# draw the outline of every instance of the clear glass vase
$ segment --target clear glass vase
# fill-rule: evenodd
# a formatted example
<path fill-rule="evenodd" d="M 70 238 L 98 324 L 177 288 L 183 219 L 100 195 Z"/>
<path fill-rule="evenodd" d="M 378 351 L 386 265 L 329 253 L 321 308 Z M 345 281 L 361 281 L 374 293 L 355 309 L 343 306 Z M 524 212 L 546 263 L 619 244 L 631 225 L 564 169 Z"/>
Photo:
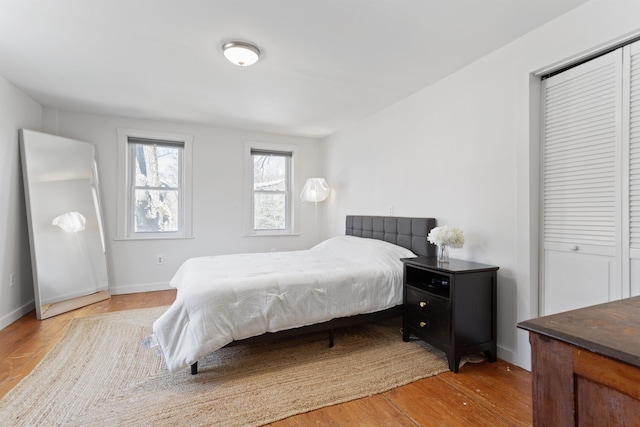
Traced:
<path fill-rule="evenodd" d="M 437 261 L 440 263 L 448 263 L 449 261 L 449 247 L 446 245 L 439 245 L 437 249 Z"/>

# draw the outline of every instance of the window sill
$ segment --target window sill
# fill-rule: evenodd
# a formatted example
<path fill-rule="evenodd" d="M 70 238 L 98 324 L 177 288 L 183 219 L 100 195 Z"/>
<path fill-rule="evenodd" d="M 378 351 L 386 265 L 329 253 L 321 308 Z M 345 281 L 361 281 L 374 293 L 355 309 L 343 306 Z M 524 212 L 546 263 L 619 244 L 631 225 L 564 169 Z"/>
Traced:
<path fill-rule="evenodd" d="M 247 233 L 242 236 L 243 237 L 278 237 L 299 236 L 302 234 L 298 233 L 291 233 L 287 232 L 277 233 L 271 232 L 273 233 Z"/>
<path fill-rule="evenodd" d="M 115 241 L 144 241 L 167 240 L 183 240 L 194 239 L 194 236 L 161 236 L 156 235 L 152 236 L 142 236 L 120 237 L 116 237 L 112 239 Z"/>

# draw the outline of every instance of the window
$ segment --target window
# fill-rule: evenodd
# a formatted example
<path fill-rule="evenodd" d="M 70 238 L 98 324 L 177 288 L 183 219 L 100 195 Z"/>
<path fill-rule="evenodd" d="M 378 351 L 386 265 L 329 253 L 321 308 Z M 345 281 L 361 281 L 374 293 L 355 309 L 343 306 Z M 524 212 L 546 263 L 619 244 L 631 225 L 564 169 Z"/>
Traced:
<path fill-rule="evenodd" d="M 296 147 L 278 145 L 274 144 L 259 144 L 253 143 L 246 146 L 248 159 L 247 164 L 247 176 L 250 187 L 250 217 L 248 229 L 250 235 L 293 234 L 293 207 L 294 201 L 292 196 L 293 178 L 293 165 Z"/>
<path fill-rule="evenodd" d="M 128 143 L 130 151 L 131 176 L 135 177 L 130 188 L 130 205 L 132 210 L 129 218 L 132 222 L 129 226 L 133 233 L 177 232 L 180 228 L 182 198 L 181 183 L 183 144 L 178 144 L 135 138 L 129 138 Z"/>
<path fill-rule="evenodd" d="M 252 150 L 253 168 L 253 230 L 287 230 L 289 221 L 290 187 L 290 176 L 291 152 L 273 152 L 261 150 Z"/>
<path fill-rule="evenodd" d="M 190 205 L 191 207 L 189 166 L 191 162 L 191 137 L 164 133 L 125 130 L 121 129 L 119 133 L 121 160 L 121 167 L 125 170 L 120 175 L 120 212 L 118 224 L 118 238 L 170 238 L 191 237 Z"/>

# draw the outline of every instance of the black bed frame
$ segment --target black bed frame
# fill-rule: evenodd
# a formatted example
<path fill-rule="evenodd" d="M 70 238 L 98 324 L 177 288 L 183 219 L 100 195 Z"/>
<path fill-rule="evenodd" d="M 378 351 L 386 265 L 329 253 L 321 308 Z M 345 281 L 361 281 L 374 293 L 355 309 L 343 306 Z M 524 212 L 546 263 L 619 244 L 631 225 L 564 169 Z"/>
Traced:
<path fill-rule="evenodd" d="M 346 220 L 346 227 L 345 234 L 365 238 L 369 238 L 386 241 L 406 248 L 419 256 L 436 256 L 436 247 L 428 242 L 427 237 L 430 230 L 436 226 L 436 220 L 431 218 L 388 217 L 378 216 L 357 216 L 347 215 Z M 329 331 L 329 348 L 334 346 L 334 330 L 338 328 L 377 321 L 402 315 L 402 304 L 391 308 L 377 312 L 333 319 L 325 322 L 276 332 L 270 332 L 257 336 L 231 342 L 226 347 L 244 344 L 273 341 L 277 339 L 296 336 L 312 332 Z M 198 362 L 191 364 L 191 374 L 195 375 L 198 371 Z"/>

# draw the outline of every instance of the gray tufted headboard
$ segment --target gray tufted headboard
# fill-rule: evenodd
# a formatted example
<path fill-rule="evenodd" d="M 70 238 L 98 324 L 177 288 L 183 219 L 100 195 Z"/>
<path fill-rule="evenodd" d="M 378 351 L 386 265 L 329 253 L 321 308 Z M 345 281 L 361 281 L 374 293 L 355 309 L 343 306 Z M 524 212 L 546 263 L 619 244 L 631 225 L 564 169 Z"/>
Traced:
<path fill-rule="evenodd" d="M 436 256 L 436 247 L 428 242 L 427 237 L 430 230 L 436 226 L 436 222 L 435 218 L 381 217 L 383 216 L 356 216 L 348 215 L 346 218 L 346 230 L 345 234 L 359 237 L 370 238 L 386 241 L 407 248 L 419 256 Z"/>

